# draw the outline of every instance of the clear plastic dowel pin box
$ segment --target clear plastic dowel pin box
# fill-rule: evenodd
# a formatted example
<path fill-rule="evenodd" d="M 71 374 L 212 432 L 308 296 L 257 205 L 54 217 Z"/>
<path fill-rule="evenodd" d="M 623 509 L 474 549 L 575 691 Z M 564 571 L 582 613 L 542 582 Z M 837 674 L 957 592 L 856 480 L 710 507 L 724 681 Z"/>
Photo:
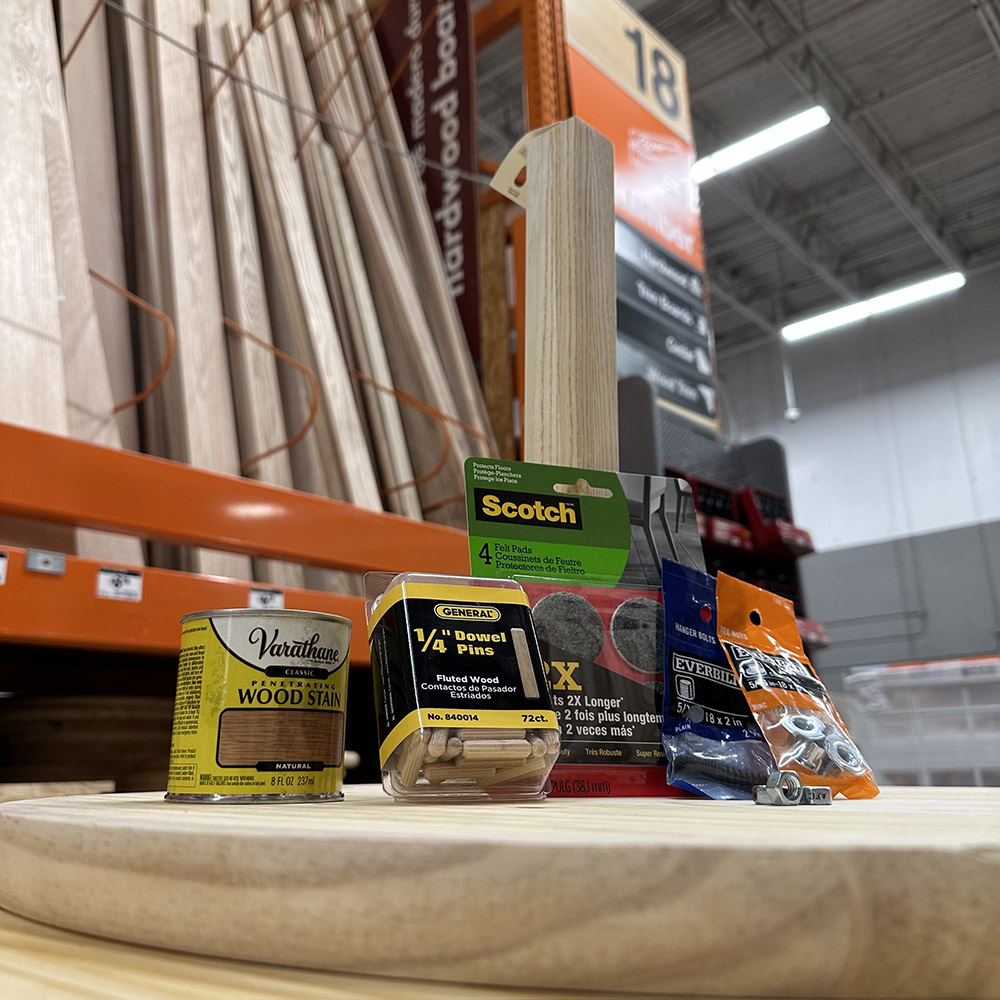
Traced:
<path fill-rule="evenodd" d="M 477 801 L 539 799 L 544 796 L 549 773 L 558 756 L 560 737 L 526 595 L 517 582 L 407 573 L 398 575 L 371 573 L 366 576 L 366 609 L 384 790 L 400 801 Z"/>

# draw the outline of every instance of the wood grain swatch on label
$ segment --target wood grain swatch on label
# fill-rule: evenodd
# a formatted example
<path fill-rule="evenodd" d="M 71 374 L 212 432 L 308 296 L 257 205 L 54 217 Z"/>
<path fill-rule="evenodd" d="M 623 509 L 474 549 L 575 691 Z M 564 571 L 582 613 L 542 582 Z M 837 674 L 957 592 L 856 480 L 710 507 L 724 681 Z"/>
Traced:
<path fill-rule="evenodd" d="M 342 764 L 344 713 L 332 711 L 291 709 L 227 709 L 220 714 L 217 762 L 221 767 L 252 767 L 261 762 L 323 762 L 325 766 L 338 767 Z"/>

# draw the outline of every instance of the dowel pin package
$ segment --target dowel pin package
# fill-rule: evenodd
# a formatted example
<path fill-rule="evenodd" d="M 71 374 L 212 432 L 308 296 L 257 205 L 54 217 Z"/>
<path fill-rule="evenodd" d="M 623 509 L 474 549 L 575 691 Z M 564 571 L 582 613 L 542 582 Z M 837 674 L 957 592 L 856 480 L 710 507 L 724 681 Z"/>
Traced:
<path fill-rule="evenodd" d="M 480 801 L 542 798 L 550 771 L 559 753 L 560 737 L 525 593 L 515 582 L 414 574 L 366 574 L 366 606 L 384 790 L 398 800 Z"/>
<path fill-rule="evenodd" d="M 851 798 L 872 798 L 879 792 L 871 769 L 850 736 L 831 699 L 804 652 L 791 602 L 720 572 L 717 582 L 718 636 L 779 770 L 796 772 L 806 786 L 829 786 L 832 793 Z"/>
<path fill-rule="evenodd" d="M 683 480 L 488 459 L 472 458 L 465 463 L 471 566 L 478 576 L 517 580 L 528 594 L 553 700 L 563 731 L 560 755 L 552 774 L 553 796 L 678 795 L 665 781 L 666 756 L 660 741 L 663 689 L 663 621 L 661 568 L 664 557 L 704 570 L 704 562 L 690 487 Z"/>

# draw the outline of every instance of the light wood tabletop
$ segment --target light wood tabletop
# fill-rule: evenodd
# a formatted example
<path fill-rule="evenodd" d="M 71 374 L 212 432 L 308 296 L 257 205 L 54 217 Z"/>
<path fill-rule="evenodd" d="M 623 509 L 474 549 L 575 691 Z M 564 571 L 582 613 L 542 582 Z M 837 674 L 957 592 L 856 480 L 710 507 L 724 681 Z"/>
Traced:
<path fill-rule="evenodd" d="M 1000 789 L 888 789 L 877 799 L 789 809 L 689 799 L 594 799 L 463 807 L 396 804 L 374 786 L 348 786 L 345 802 L 319 805 L 211 806 L 167 803 L 155 793 L 34 800 L 0 806 L 0 905 L 26 917 L 115 939 L 234 959 L 289 965 L 290 971 L 174 955 L 67 935 L 7 917 L 0 938 L 0 973 L 59 983 L 76 975 L 99 991 L 75 996 L 195 995 L 202 986 L 216 995 L 333 996 L 545 996 L 544 989 L 638 992 L 663 996 L 886 997 L 1000 996 L 1000 952 L 993 939 L 1000 922 Z M 153 993 L 128 993 L 130 970 L 141 979 L 147 966 L 159 977 Z M 461 984 L 431 986 L 352 976 L 357 973 Z M 179 986 L 163 986 L 177 973 Z"/>
<path fill-rule="evenodd" d="M 398 1000 L 568 1000 L 581 997 L 580 991 L 531 990 L 435 982 L 299 969 L 184 954 L 120 943 L 54 928 L 0 910 L 0 997 L 10 1000 L 224 1000 Z M 649 1000 L 647 995 L 614 993 L 615 1000 Z"/>

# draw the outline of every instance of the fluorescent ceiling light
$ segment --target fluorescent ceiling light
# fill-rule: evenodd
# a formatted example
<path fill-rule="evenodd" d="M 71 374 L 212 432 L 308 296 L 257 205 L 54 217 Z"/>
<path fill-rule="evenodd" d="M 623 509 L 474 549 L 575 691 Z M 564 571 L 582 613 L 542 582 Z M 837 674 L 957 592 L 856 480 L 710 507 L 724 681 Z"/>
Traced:
<path fill-rule="evenodd" d="M 851 304 L 784 326 L 781 332 L 786 341 L 796 341 L 831 330 L 934 297 L 962 287 L 966 281 L 965 276 L 959 272 L 951 272 L 892 291 L 881 294 L 860 302 Z"/>
<path fill-rule="evenodd" d="M 699 160 L 693 164 L 690 175 L 693 181 L 699 184 L 710 178 L 764 155 L 820 128 L 829 123 L 830 117 L 823 107 L 816 106 L 782 121 Z"/>

